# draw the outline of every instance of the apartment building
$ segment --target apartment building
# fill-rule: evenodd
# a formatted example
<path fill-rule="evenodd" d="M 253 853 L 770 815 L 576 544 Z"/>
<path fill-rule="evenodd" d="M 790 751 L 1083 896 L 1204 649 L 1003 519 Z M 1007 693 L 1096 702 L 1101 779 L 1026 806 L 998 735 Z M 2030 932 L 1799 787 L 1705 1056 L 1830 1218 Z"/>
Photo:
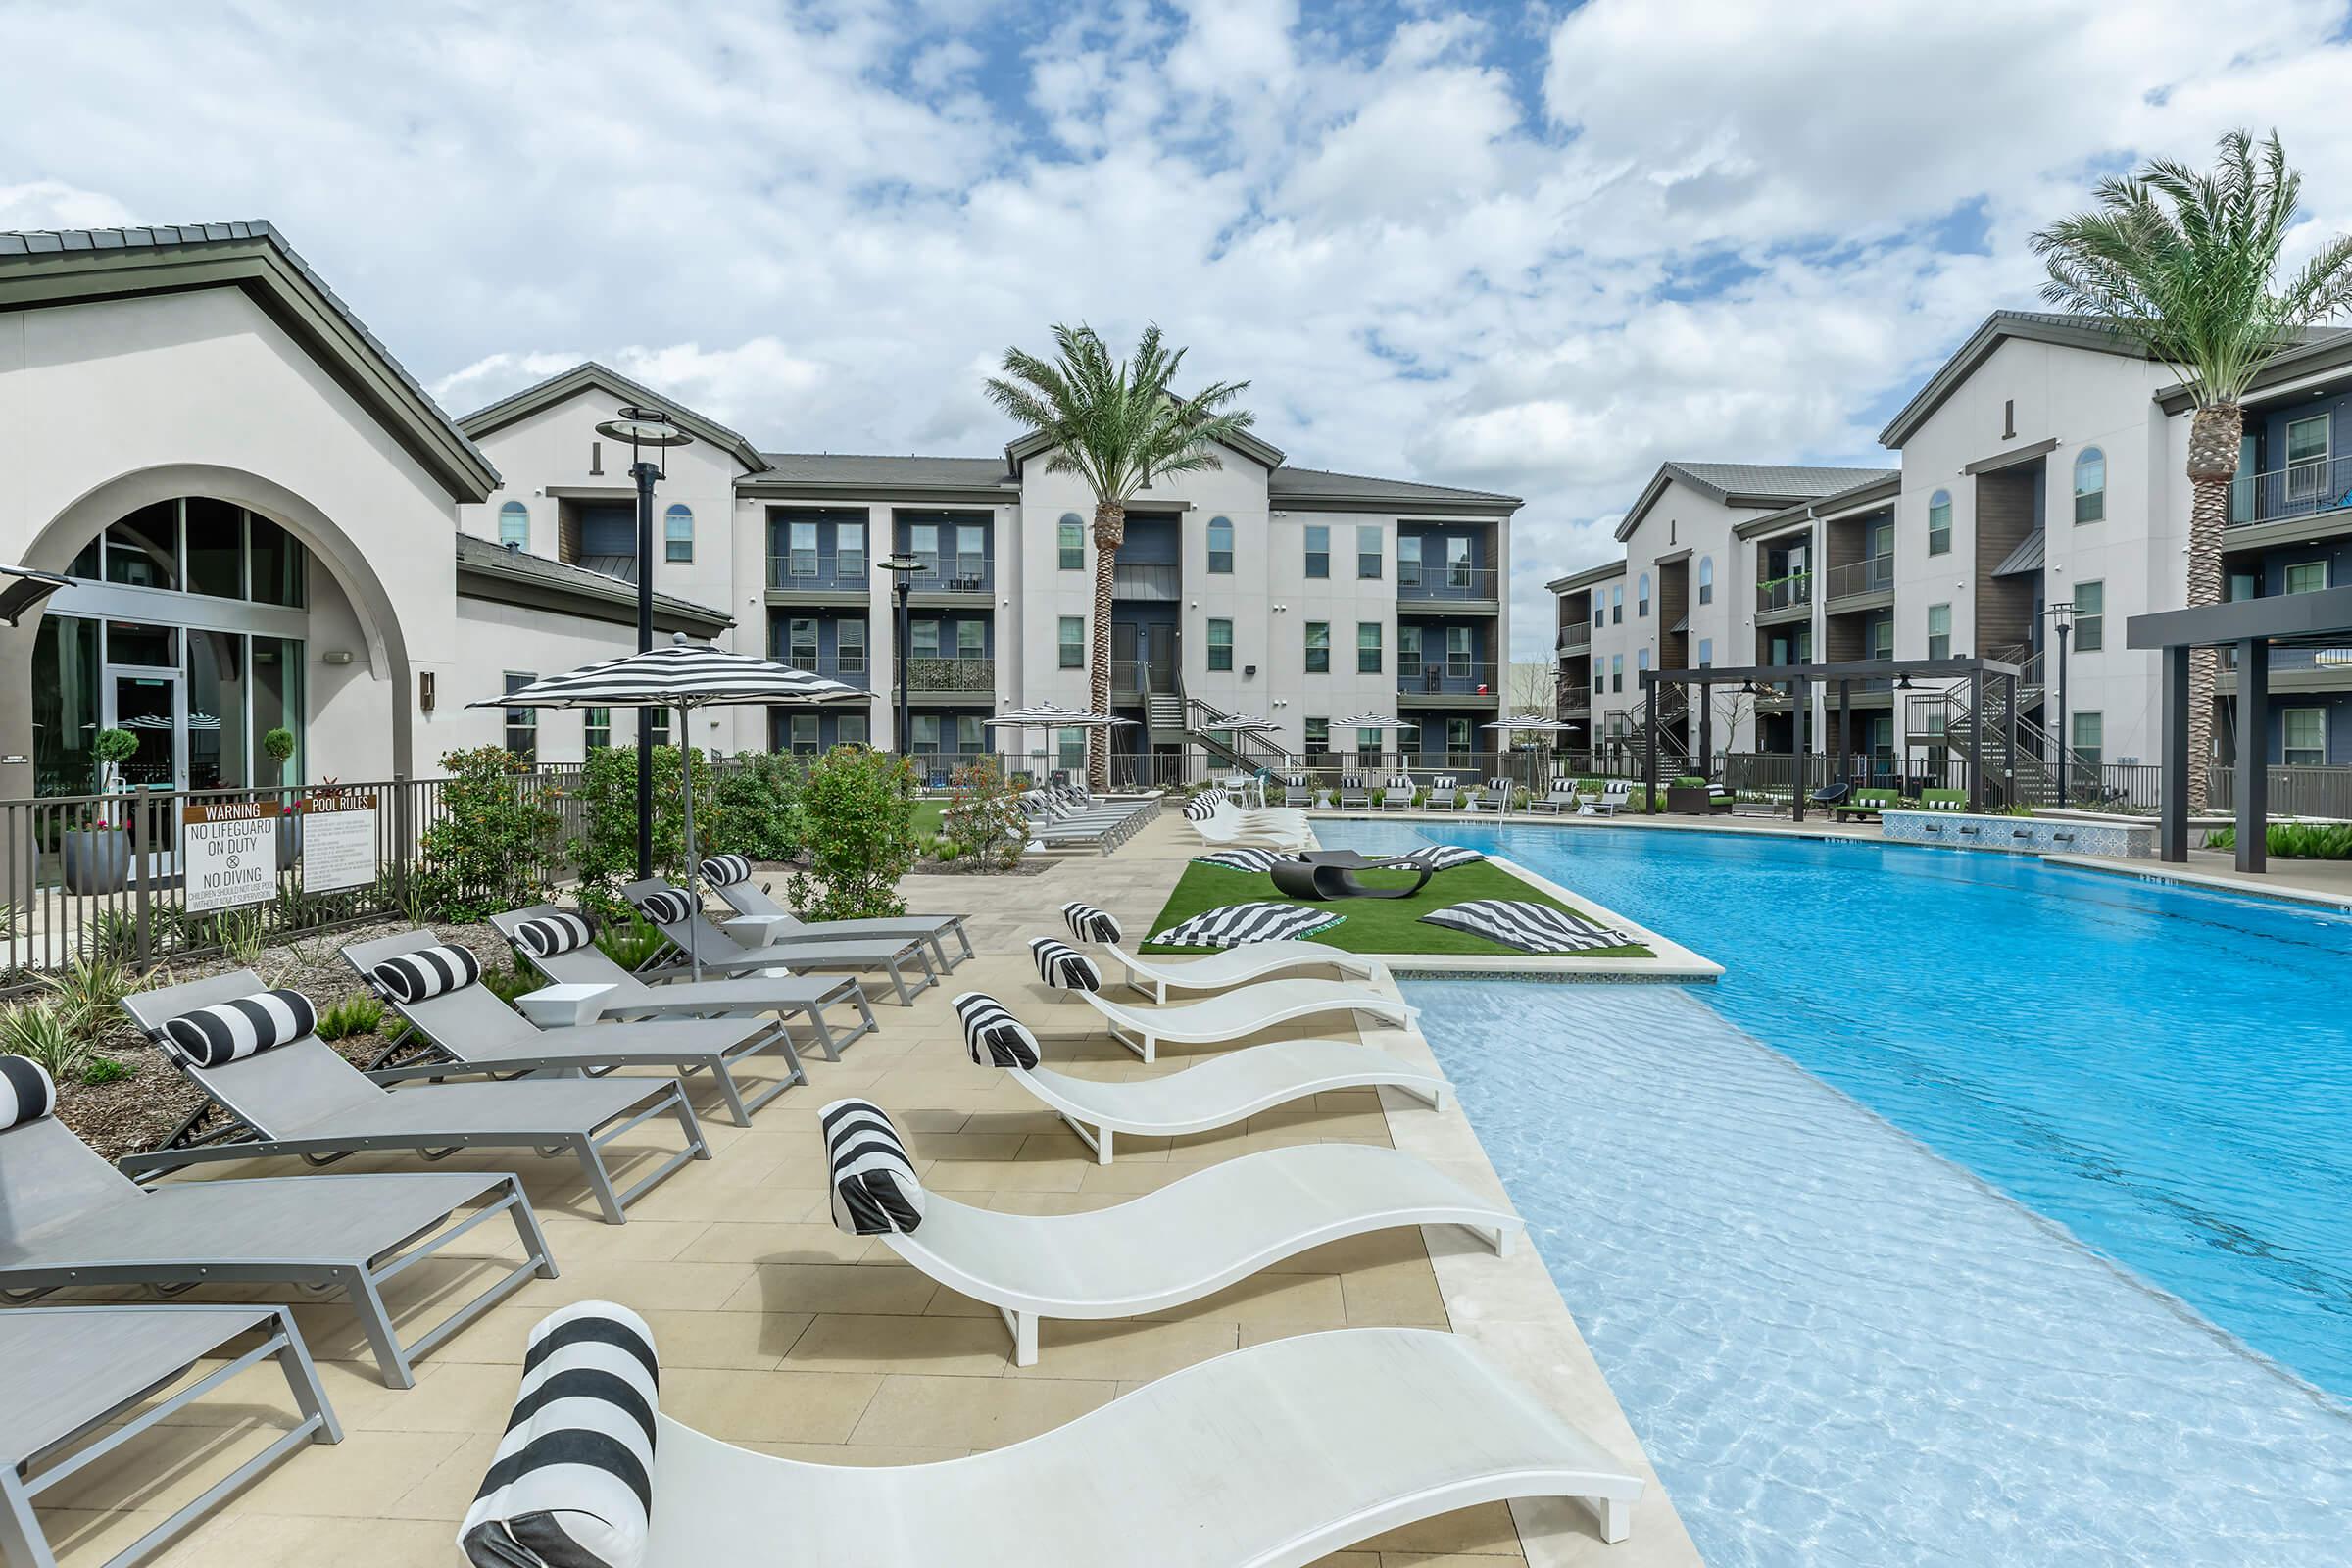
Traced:
<path fill-rule="evenodd" d="M 1908 401 L 1880 436 L 1901 465 L 1895 470 L 1752 469 L 1731 465 L 1666 464 L 1620 529 L 1627 557 L 1606 569 L 1633 573 L 1636 604 L 1647 569 L 1662 600 L 1676 534 L 1654 535 L 1661 504 L 1701 555 L 1726 530 L 1731 593 L 1718 644 L 1758 664 L 1986 656 L 2019 665 L 2019 766 L 2049 768 L 2063 740 L 2079 767 L 2154 760 L 2160 733 L 2156 657 L 2123 647 L 2124 618 L 2185 603 L 2189 488 L 2184 472 L 2190 408 L 2173 374 L 2127 338 L 2064 316 L 1996 311 Z M 2225 541 L 2226 594 L 2233 599 L 2329 586 L 2352 563 L 2352 458 L 2339 439 L 2352 399 L 2352 333 L 2323 328 L 2276 361 L 2247 398 L 2247 430 Z M 1996 692 L 1973 714 L 1959 686 L 1860 681 L 1846 695 L 1850 729 L 1839 735 L 1836 692 L 1814 691 L 1807 714 L 1788 714 L 1786 695 L 1717 698 L 1755 711 L 1714 730 L 1717 750 L 1789 750 L 1801 721 L 1808 749 L 1936 763 L 1980 729 L 1997 771 L 2010 719 Z M 2263 745 L 2273 763 L 2352 763 L 2352 651 L 2296 653 L 2273 679 L 2280 693 Z M 1592 571 L 1556 580 L 1563 618 L 1592 615 L 1596 582 Z M 1602 658 L 1604 629 L 1593 625 L 1591 649 L 1562 650 L 1562 674 L 1590 683 Z M 2217 683 L 2216 731 L 2229 758 L 2233 675 L 2225 667 Z M 1770 484 L 1819 490 L 1726 520 L 1732 505 L 1759 501 Z M 2067 624 L 2064 726 L 2060 726 L 2057 625 Z M 1668 755 L 1693 744 L 1694 717 L 1679 712 Z M 1663 641 L 1648 657 L 1671 668 Z M 1807 475 L 1774 482 L 1738 474 Z M 1636 737 L 1638 714 L 1618 719 Z"/>

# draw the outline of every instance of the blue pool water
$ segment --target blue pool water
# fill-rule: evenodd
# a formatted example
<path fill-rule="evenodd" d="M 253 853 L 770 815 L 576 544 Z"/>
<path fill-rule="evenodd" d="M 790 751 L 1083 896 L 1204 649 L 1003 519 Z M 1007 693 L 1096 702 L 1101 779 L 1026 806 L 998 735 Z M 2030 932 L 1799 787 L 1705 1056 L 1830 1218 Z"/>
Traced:
<path fill-rule="evenodd" d="M 1459 824 L 1445 837 L 1501 853 L 1724 963 L 1722 983 L 1694 988 L 1411 983 L 1426 1030 L 1709 1560 L 2352 1562 L 2352 919 L 2050 867 L 2026 858 L 1777 838 Z M 1343 824 L 1325 842 L 1373 850 L 1418 838 L 1403 824 Z"/>

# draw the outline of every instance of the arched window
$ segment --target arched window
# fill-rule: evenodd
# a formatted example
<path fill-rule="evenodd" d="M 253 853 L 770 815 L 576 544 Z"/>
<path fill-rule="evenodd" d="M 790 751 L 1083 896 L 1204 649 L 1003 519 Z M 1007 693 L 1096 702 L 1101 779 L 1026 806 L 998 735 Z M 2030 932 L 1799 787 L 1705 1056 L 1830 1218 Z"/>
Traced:
<path fill-rule="evenodd" d="M 1068 571 L 1084 570 L 1084 521 L 1076 512 L 1062 514 L 1057 526 L 1058 569 Z"/>
<path fill-rule="evenodd" d="M 2076 458 L 2073 470 L 2074 520 L 2079 523 L 2102 520 L 2105 515 L 2104 496 L 2106 477 L 2103 452 L 2098 447 L 2086 447 Z"/>
<path fill-rule="evenodd" d="M 1234 528 L 1230 518 L 1221 515 L 1211 519 L 1207 528 L 1207 572 L 1230 574 L 1234 571 Z"/>
<path fill-rule="evenodd" d="M 501 507 L 499 518 L 499 543 L 505 547 L 527 551 L 529 544 L 529 518 L 527 509 L 521 501 L 510 500 Z"/>
<path fill-rule="evenodd" d="M 1639 576 L 1637 596 L 1637 618 L 1645 617 L 1649 612 L 1651 582 L 1649 574 L 1645 572 Z"/>
<path fill-rule="evenodd" d="M 691 564 L 694 560 L 694 518 L 690 508 L 682 504 L 673 504 L 667 508 L 664 518 L 665 561 L 674 564 Z"/>
<path fill-rule="evenodd" d="M 1931 496 L 1928 513 L 1928 554 L 1932 556 L 1948 553 L 1952 547 L 1952 497 L 1948 490 L 1938 489 Z"/>
<path fill-rule="evenodd" d="M 1711 604 L 1713 599 L 1714 573 L 1711 556 L 1702 556 L 1699 562 L 1697 579 L 1697 602 L 1702 605 Z"/>

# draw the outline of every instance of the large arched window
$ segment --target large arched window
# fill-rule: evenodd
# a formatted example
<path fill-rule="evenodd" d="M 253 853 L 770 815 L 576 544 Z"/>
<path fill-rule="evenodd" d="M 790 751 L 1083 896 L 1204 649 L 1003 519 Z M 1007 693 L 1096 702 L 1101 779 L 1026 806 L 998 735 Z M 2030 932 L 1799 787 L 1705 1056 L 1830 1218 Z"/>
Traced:
<path fill-rule="evenodd" d="M 499 543 L 505 547 L 527 551 L 529 543 L 529 519 L 527 508 L 521 501 L 510 500 L 501 507 L 499 518 Z"/>
<path fill-rule="evenodd" d="M 667 508 L 664 517 L 664 561 L 673 564 L 690 564 L 695 560 L 694 519 L 691 510 L 683 504 L 672 504 Z"/>
<path fill-rule="evenodd" d="M 1649 574 L 1645 572 L 1639 575 L 1636 611 L 1638 618 L 1648 616 L 1649 612 L 1651 589 L 1651 580 Z"/>
<path fill-rule="evenodd" d="M 1952 497 L 1948 490 L 1938 489 L 1931 495 L 1928 512 L 1928 554 L 1932 556 L 1948 553 L 1952 547 Z"/>
<path fill-rule="evenodd" d="M 1076 512 L 1062 514 L 1057 526 L 1057 546 L 1058 569 L 1068 571 L 1084 570 L 1084 521 Z"/>
<path fill-rule="evenodd" d="M 2106 514 L 2104 502 L 2106 479 L 2104 454 L 2098 447 L 2086 447 L 2076 458 L 2073 470 L 2074 519 L 2078 523 L 2102 520 Z"/>
<path fill-rule="evenodd" d="M 1713 599 L 1714 571 L 1711 556 L 1702 556 L 1699 561 L 1697 578 L 1697 602 L 1702 605 L 1711 604 Z"/>
<path fill-rule="evenodd" d="M 1207 527 L 1207 572 L 1229 574 L 1234 571 L 1234 526 L 1230 519 L 1221 515 L 1211 519 Z"/>

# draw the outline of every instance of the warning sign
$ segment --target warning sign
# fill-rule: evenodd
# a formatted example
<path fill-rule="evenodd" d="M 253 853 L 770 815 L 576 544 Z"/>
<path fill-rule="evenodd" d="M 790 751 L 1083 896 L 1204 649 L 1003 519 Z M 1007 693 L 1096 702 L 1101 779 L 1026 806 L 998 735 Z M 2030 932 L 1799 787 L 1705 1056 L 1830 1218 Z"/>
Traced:
<path fill-rule="evenodd" d="M 276 891 L 278 811 L 273 803 L 223 803 L 184 806 L 182 812 L 181 863 L 187 911 L 193 913 L 267 902 Z"/>

